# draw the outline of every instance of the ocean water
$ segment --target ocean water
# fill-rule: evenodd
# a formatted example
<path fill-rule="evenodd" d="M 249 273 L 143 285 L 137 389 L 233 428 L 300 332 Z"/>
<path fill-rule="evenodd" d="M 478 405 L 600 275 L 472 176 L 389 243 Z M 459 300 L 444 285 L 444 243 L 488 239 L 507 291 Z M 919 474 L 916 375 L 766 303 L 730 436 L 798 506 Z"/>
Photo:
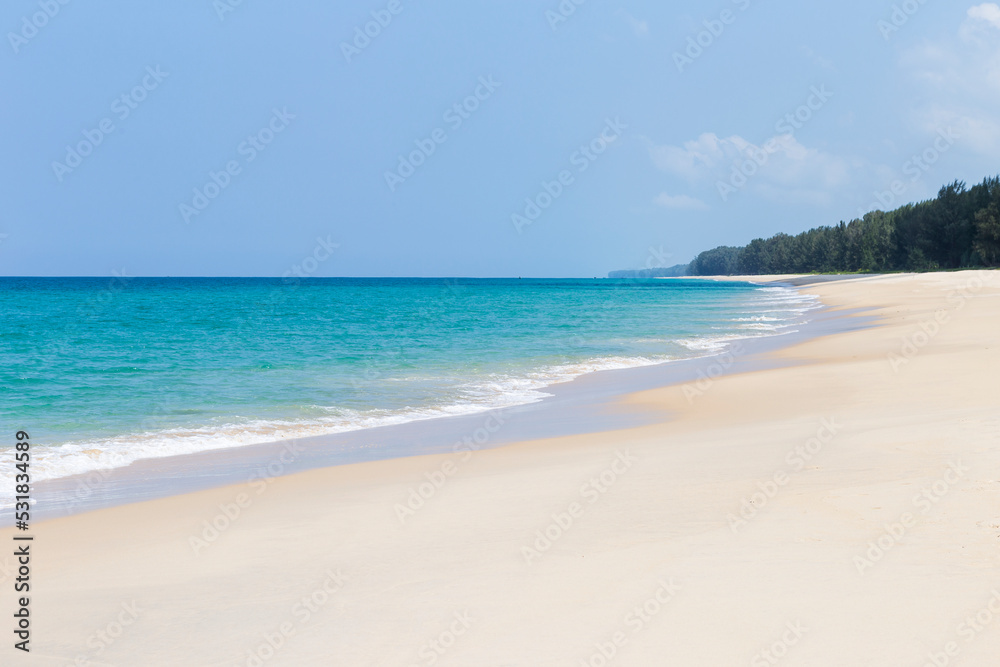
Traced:
<path fill-rule="evenodd" d="M 818 303 L 790 289 L 694 280 L 310 279 L 0 278 L 0 384 L 4 397 L 0 413 L 8 437 L 0 450 L 6 456 L 18 429 L 29 431 L 34 447 L 33 476 L 35 481 L 126 465 L 132 461 L 467 413 L 543 400 L 547 386 L 596 370 L 642 366 L 715 353 L 735 339 L 789 333 Z M 5 503 L 11 484 L 1 483 L 0 507 Z M 13 470 L 0 470 L 5 483 Z"/>

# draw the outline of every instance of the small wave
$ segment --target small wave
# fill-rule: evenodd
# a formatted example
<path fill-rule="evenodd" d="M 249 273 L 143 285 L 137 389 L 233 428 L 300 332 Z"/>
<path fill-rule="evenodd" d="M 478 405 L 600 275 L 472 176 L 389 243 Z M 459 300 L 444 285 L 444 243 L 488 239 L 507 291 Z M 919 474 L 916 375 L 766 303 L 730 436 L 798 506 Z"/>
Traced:
<path fill-rule="evenodd" d="M 33 451 L 33 478 L 39 481 L 128 466 L 136 461 L 253 445 L 283 440 L 335 434 L 438 418 L 465 415 L 538 402 L 552 395 L 540 390 L 551 385 L 568 381 L 591 372 L 651 365 L 670 361 L 673 357 L 623 357 L 597 358 L 570 364 L 546 367 L 522 376 L 495 375 L 458 386 L 461 401 L 445 405 L 397 410 L 372 410 L 362 411 L 332 407 L 316 406 L 328 412 L 331 416 L 305 420 L 247 420 L 197 428 L 171 429 L 92 440 L 66 442 L 55 446 L 36 446 Z M 12 507 L 12 496 L 0 495 L 0 509 Z M 10 475 L 2 471 L 3 489 L 12 488 Z"/>
<path fill-rule="evenodd" d="M 235 418 L 226 423 L 190 428 L 178 428 L 98 439 L 81 440 L 34 448 L 33 467 L 34 479 L 39 481 L 124 467 L 137 461 L 259 444 L 283 440 L 341 433 L 444 417 L 473 414 L 500 408 L 536 403 L 551 395 L 546 388 L 593 372 L 650 366 L 672 361 L 681 357 L 664 354 L 653 355 L 596 357 L 563 364 L 553 364 L 520 374 L 496 374 L 471 380 L 454 388 L 454 394 L 440 405 L 425 407 L 408 407 L 395 410 L 356 410 L 326 406 L 311 406 L 324 416 L 298 420 Z M 738 333 L 680 338 L 665 337 L 630 339 L 632 343 L 679 346 L 694 354 L 680 356 L 686 358 L 716 355 L 738 340 L 795 333 L 793 327 L 806 312 L 822 307 L 818 298 L 783 287 L 761 287 L 764 296 L 751 299 L 746 308 L 747 315 L 729 320 Z M 0 470 L 0 508 L 11 508 L 13 497 L 5 490 L 13 488 L 10 470 Z M 428 378 L 410 376 L 396 379 L 401 382 Z"/>

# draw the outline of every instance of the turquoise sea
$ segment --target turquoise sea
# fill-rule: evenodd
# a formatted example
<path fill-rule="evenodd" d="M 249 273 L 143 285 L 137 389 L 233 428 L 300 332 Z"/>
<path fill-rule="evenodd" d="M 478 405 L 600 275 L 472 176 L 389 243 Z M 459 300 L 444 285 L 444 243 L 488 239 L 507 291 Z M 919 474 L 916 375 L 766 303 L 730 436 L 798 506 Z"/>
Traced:
<path fill-rule="evenodd" d="M 0 278 L 0 386 L 3 392 L 2 417 L 8 435 L 24 428 L 35 443 L 34 478 L 38 480 L 124 465 L 141 458 L 158 457 L 461 414 L 542 400 L 547 386 L 596 370 L 642 366 L 715 353 L 735 339 L 787 333 L 818 304 L 810 297 L 783 288 L 689 280 L 368 279 Z"/>

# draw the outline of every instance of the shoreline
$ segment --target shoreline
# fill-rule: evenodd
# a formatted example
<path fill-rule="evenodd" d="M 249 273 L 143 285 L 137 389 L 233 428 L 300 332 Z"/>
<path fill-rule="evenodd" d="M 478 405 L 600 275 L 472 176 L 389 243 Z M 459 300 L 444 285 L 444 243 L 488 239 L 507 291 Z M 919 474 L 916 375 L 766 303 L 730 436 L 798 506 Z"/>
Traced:
<path fill-rule="evenodd" d="M 720 351 L 643 366 L 593 371 L 538 389 L 549 395 L 539 401 L 450 416 L 445 416 L 348 431 L 136 460 L 128 465 L 44 480 L 35 484 L 36 516 L 47 519 L 231 484 L 271 478 L 329 466 L 449 452 L 460 446 L 463 451 L 495 447 L 521 441 L 624 429 L 658 421 L 658 412 L 625 408 L 619 399 L 627 394 L 655 387 L 694 381 L 708 370 L 725 373 L 766 367 L 768 352 L 809 338 L 857 326 L 864 320 L 850 320 L 818 303 L 817 308 L 783 325 L 788 331 L 748 337 L 723 344 Z M 734 362 L 717 364 L 717 357 L 735 354 Z M 0 517 L 12 517 L 11 508 L 0 509 Z M 756 281 L 759 286 L 778 281 Z"/>
<path fill-rule="evenodd" d="M 966 272 L 882 277 L 810 286 L 835 313 L 864 313 L 879 323 L 809 339 L 767 353 L 772 365 L 718 376 L 691 399 L 677 383 L 623 396 L 619 406 L 670 418 L 617 430 L 519 442 L 462 456 L 436 454 L 323 468 L 268 480 L 260 487 L 226 486 L 40 522 L 35 527 L 33 655 L 11 664 L 63 664 L 81 656 L 98 664 L 298 665 L 307 664 L 429 664 L 525 665 L 597 664 L 610 653 L 620 665 L 661 664 L 664 655 L 681 664 L 765 664 L 764 651 L 788 656 L 785 663 L 815 666 L 925 664 L 932 655 L 960 656 L 962 664 L 991 664 L 999 650 L 1000 596 L 1000 423 L 993 370 L 1000 367 L 1000 273 Z M 137 608 L 136 618 L 98 652 L 89 640 L 120 616 L 123 604 Z M 968 625 L 982 611 L 993 622 Z"/>

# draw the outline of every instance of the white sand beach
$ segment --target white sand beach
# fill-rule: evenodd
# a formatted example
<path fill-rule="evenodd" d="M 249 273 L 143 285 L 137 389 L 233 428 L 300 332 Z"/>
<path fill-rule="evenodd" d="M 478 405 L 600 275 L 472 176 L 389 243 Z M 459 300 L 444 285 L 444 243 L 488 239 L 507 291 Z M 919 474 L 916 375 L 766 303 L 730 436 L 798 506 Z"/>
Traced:
<path fill-rule="evenodd" d="M 37 524 L 32 548 L 32 653 L 3 659 L 9 665 L 455 665 L 487 667 L 553 665 L 830 666 L 995 665 L 1000 647 L 1000 273 L 966 272 L 869 277 L 802 287 L 836 309 L 865 309 L 879 321 L 871 328 L 809 340 L 775 353 L 789 365 L 632 394 L 621 400 L 662 411 L 662 422 L 634 429 L 528 442 L 460 455 L 436 455 L 349 465 L 107 509 Z M 14 557 L 0 557 L 4 614 L 11 623 Z"/>

